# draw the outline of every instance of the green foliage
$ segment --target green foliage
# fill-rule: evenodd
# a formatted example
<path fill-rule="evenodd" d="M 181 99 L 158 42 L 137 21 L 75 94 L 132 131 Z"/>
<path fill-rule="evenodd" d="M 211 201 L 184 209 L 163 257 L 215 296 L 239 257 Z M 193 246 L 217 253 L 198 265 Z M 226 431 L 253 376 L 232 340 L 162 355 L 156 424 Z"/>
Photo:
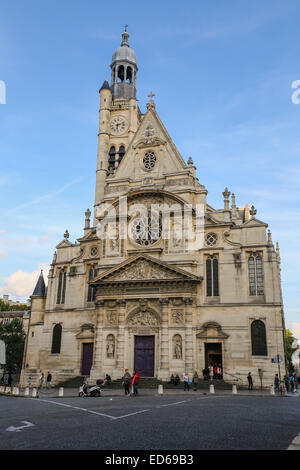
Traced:
<path fill-rule="evenodd" d="M 20 320 L 17 318 L 6 324 L 2 323 L 0 325 L 0 339 L 3 340 L 6 346 L 6 359 L 5 372 L 14 373 L 21 369 L 22 365 L 22 361 L 24 349 L 25 339 L 25 335 L 22 324 Z"/>
<path fill-rule="evenodd" d="M 291 331 L 288 329 L 286 329 L 286 350 L 288 365 L 288 369 L 289 373 L 294 373 L 295 369 L 293 364 L 292 363 L 292 357 L 293 353 L 297 350 L 297 346 L 293 348 L 293 344 L 296 339 L 293 335 Z"/>
<path fill-rule="evenodd" d="M 0 299 L 0 311 L 27 311 L 29 308 L 27 304 L 23 304 L 11 305 L 3 300 L 4 299 Z"/>

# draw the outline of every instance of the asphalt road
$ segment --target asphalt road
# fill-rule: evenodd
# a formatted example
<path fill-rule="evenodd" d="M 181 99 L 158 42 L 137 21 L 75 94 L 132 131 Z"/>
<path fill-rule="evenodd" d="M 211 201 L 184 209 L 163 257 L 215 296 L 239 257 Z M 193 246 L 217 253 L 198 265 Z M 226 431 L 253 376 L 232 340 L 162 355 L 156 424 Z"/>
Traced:
<path fill-rule="evenodd" d="M 165 396 L 140 396 L 136 397 L 64 398 L 34 399 L 0 396 L 0 449 L 74 449 L 139 450 L 244 449 L 257 449 L 274 450 L 287 449 L 292 440 L 300 431 L 300 397 L 211 396 L 190 394 L 175 397 Z"/>

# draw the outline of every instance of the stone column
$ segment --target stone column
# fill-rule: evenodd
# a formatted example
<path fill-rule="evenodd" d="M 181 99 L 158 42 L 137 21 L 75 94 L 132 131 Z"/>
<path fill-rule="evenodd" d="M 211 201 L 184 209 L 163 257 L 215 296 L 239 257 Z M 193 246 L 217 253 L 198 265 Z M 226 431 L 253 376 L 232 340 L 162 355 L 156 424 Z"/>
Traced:
<path fill-rule="evenodd" d="M 164 380 L 169 380 L 169 345 L 168 322 L 168 310 L 169 298 L 163 298 L 159 300 L 161 304 L 162 319 L 160 339 L 160 364 L 158 373 L 159 379 Z"/>
<path fill-rule="evenodd" d="M 94 344 L 93 361 L 93 365 L 90 374 L 90 380 L 97 379 L 101 376 L 103 359 L 102 355 L 103 347 L 103 328 L 104 306 L 104 300 L 100 300 L 96 301 L 97 313 L 97 317 L 95 331 Z"/>
<path fill-rule="evenodd" d="M 118 333 L 116 353 L 116 365 L 118 370 L 118 374 L 122 376 L 124 372 L 125 349 L 125 320 L 126 304 L 126 300 L 118 300 L 117 303 L 119 305 L 118 328 Z"/>
<path fill-rule="evenodd" d="M 193 374 L 193 345 L 192 314 L 192 310 L 193 298 L 184 298 L 183 300 L 185 304 L 185 361 L 185 372 L 188 372 L 189 374 Z"/>

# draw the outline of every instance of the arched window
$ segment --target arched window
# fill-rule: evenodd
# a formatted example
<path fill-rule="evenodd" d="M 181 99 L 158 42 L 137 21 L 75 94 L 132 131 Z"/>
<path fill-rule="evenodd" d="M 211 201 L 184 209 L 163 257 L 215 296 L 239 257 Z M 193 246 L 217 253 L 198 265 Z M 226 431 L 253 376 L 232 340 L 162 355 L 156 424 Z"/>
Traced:
<path fill-rule="evenodd" d="M 108 166 L 108 170 L 113 170 L 115 169 L 116 157 L 116 150 L 114 146 L 113 145 L 110 149 L 109 153 Z"/>
<path fill-rule="evenodd" d="M 132 83 L 132 69 L 131 67 L 127 67 L 126 74 L 126 79 L 127 83 Z"/>
<path fill-rule="evenodd" d="M 53 329 L 52 342 L 51 354 L 59 354 L 61 349 L 61 342 L 62 332 L 62 328 L 60 324 L 56 324 Z"/>
<path fill-rule="evenodd" d="M 124 66 L 122 65 L 120 65 L 118 69 L 118 74 L 117 78 L 118 80 L 116 81 L 120 82 L 123 82 L 124 80 Z"/>
<path fill-rule="evenodd" d="M 95 301 L 96 297 L 96 288 L 90 285 L 88 285 L 88 299 L 87 297 L 88 302 Z M 89 270 L 89 276 L 88 278 L 90 282 L 97 274 L 97 270 L 92 267 Z"/>
<path fill-rule="evenodd" d="M 64 304 L 65 300 L 66 282 L 66 273 L 64 269 L 62 269 L 59 274 L 58 283 L 57 300 L 57 304 Z"/>
<path fill-rule="evenodd" d="M 206 261 L 206 295 L 209 296 L 219 296 L 219 289 L 218 268 L 218 260 L 216 256 L 209 256 Z"/>
<path fill-rule="evenodd" d="M 263 267 L 262 262 L 262 256 L 259 254 L 251 254 L 248 259 L 249 286 L 249 295 L 252 296 L 263 295 L 264 293 Z"/>
<path fill-rule="evenodd" d="M 264 322 L 260 320 L 256 320 L 252 322 L 251 327 L 251 335 L 252 351 L 252 355 L 257 356 L 257 355 L 262 356 L 267 356 L 267 349 L 266 330 Z"/>
<path fill-rule="evenodd" d="M 120 146 L 118 154 L 119 155 L 118 159 L 118 163 L 120 164 L 124 156 L 125 152 L 125 148 L 124 146 Z"/>

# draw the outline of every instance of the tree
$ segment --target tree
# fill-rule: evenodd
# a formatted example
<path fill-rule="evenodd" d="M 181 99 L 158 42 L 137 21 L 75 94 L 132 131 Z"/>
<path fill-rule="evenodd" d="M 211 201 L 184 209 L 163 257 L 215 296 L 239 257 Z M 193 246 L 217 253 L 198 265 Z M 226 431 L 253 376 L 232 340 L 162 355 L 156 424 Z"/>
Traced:
<path fill-rule="evenodd" d="M 296 346 L 292 346 L 296 344 L 295 343 L 296 338 L 293 336 L 292 332 L 288 329 L 286 329 L 286 352 L 287 356 L 288 368 L 289 373 L 293 373 L 295 370 L 294 366 L 292 362 L 292 357 L 293 353 L 297 350 L 297 344 Z"/>
<path fill-rule="evenodd" d="M 25 311 L 29 310 L 29 306 L 26 304 L 21 304 L 23 303 L 11 305 L 7 302 L 6 302 L 2 299 L 0 299 L 0 311 Z"/>
<path fill-rule="evenodd" d="M 20 320 L 16 318 L 9 323 L 3 324 L 2 322 L 0 325 L 0 337 L 4 342 L 6 346 L 6 359 L 5 372 L 14 373 L 21 369 L 24 349 L 25 339 L 25 335 L 22 324 Z"/>

